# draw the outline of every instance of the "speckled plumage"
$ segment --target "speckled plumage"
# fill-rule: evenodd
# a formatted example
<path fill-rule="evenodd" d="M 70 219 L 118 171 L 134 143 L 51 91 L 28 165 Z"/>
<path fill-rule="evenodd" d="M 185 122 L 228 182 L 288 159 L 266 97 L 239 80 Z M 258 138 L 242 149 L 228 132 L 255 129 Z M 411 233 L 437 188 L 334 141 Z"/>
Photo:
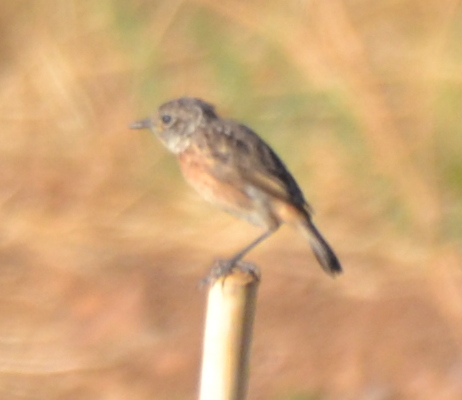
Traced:
<path fill-rule="evenodd" d="M 298 226 L 307 237 L 318 260 L 325 271 L 333 275 L 341 272 L 341 267 L 336 256 L 314 225 L 311 218 L 311 208 L 306 201 L 300 188 L 284 164 L 272 149 L 251 129 L 237 121 L 219 118 L 211 104 L 197 98 L 184 97 L 162 104 L 153 117 L 134 124 L 132 128 L 150 128 L 171 152 L 177 156 L 184 177 L 205 199 L 232 214 L 251 223 L 263 227 L 266 232 L 231 259 L 233 264 L 242 258 L 248 251 L 278 228 L 282 223 L 287 222 Z"/>

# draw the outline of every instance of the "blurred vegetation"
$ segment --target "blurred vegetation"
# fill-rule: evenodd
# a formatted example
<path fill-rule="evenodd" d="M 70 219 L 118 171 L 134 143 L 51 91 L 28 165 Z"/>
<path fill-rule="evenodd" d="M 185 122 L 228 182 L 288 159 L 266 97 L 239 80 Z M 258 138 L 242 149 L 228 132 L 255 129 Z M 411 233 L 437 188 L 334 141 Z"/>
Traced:
<path fill-rule="evenodd" d="M 304 394 L 297 394 L 295 395 L 294 395 L 282 397 L 279 399 L 277 400 L 321 400 L 323 396 Z"/>
<path fill-rule="evenodd" d="M 253 128 L 278 151 L 300 183 L 346 266 L 356 280 L 344 279 L 345 294 L 369 287 L 362 273 L 384 281 L 391 277 L 431 280 L 436 307 L 457 335 L 462 333 L 460 277 L 462 230 L 462 7 L 456 0 L 388 0 L 377 2 L 358 0 L 265 0 L 140 0 L 60 1 L 39 0 L 32 2 L 8 1 L 0 3 L 0 105 L 3 127 L 0 137 L 0 178 L 1 252 L 4 265 L 13 266 L 1 281 L 6 298 L 24 282 L 14 274 L 30 261 L 34 268 L 66 270 L 104 281 L 108 270 L 124 275 L 132 264 L 116 252 L 153 251 L 152 257 L 189 257 L 188 250 L 228 252 L 249 234 L 240 224 L 217 212 L 213 214 L 182 182 L 174 159 L 148 133 L 128 131 L 127 124 L 152 112 L 164 101 L 184 95 L 201 97 L 215 104 L 221 115 L 241 120 Z M 298 246 L 283 238 L 273 246 L 285 249 Z M 20 299 L 30 301 L 28 288 Z"/>
<path fill-rule="evenodd" d="M 291 1 L 283 5 L 278 2 L 205 1 L 129 2 L 104 0 L 96 3 L 59 3 L 37 2 L 30 8 L 20 2 L 3 4 L 4 113 L 8 127 L 1 145 L 6 157 L 38 157 L 31 142 L 36 142 L 41 152 L 67 154 L 77 163 L 84 157 L 96 157 L 94 167 L 118 178 L 110 186 L 119 185 L 129 171 L 139 175 L 128 154 L 113 146 L 102 155 L 94 146 L 109 146 L 116 134 L 122 148 L 128 145 L 122 134 L 127 122 L 113 116 L 122 108 L 127 119 L 148 113 L 166 99 L 186 94 L 203 97 L 215 103 L 222 113 L 246 121 L 273 144 L 299 175 L 310 174 L 310 168 L 306 168 L 315 141 L 333 140 L 345 158 L 344 166 L 356 184 L 376 187 L 369 195 L 381 199 L 383 216 L 392 219 L 399 217 L 399 226 L 424 235 L 426 240 L 437 240 L 440 236 L 460 240 L 462 175 L 461 166 L 460 102 L 458 20 L 460 13 L 456 2 L 384 2 L 373 5 L 362 2 L 323 2 Z M 24 122 L 36 119 L 33 128 Z M 125 163 L 116 163 L 117 157 L 124 157 Z M 125 177 L 127 183 L 137 177 Z"/>

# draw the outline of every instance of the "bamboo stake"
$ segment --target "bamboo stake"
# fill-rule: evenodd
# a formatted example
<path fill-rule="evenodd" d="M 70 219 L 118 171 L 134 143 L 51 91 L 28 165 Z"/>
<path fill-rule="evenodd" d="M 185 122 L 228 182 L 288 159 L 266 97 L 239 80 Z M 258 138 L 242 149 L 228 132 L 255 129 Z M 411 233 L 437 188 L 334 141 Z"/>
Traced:
<path fill-rule="evenodd" d="M 244 400 L 247 390 L 249 357 L 259 277 L 259 272 L 257 268 L 250 264 L 239 263 L 229 275 L 215 279 L 209 289 L 205 329 L 199 400 Z"/>

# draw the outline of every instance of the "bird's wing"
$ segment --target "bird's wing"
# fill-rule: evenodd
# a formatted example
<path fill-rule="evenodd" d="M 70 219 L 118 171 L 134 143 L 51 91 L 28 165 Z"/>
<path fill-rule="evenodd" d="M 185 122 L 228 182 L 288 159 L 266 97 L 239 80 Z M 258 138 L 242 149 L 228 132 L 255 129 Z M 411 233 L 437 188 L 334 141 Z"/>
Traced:
<path fill-rule="evenodd" d="M 225 181 L 240 182 L 244 191 L 257 189 L 306 211 L 311 214 L 311 208 L 304 198 L 303 194 L 295 180 L 275 152 L 254 132 L 246 126 L 230 121 L 223 125 L 216 126 L 208 132 L 209 141 L 214 145 L 207 145 L 215 162 L 213 173 L 220 179 Z"/>

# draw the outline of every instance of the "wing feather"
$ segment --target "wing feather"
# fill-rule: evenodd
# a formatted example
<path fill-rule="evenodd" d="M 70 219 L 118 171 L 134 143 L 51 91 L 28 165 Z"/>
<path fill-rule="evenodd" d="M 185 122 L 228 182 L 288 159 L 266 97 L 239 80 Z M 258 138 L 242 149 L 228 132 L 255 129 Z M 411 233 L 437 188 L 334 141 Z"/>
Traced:
<path fill-rule="evenodd" d="M 219 179 L 236 183 L 240 182 L 242 191 L 256 188 L 269 195 L 295 206 L 301 210 L 311 213 L 312 209 L 305 199 L 301 190 L 293 177 L 276 153 L 254 132 L 246 126 L 231 120 L 222 121 L 218 119 L 215 124 L 210 125 L 205 136 L 210 154 L 215 161 L 213 171 Z"/>

